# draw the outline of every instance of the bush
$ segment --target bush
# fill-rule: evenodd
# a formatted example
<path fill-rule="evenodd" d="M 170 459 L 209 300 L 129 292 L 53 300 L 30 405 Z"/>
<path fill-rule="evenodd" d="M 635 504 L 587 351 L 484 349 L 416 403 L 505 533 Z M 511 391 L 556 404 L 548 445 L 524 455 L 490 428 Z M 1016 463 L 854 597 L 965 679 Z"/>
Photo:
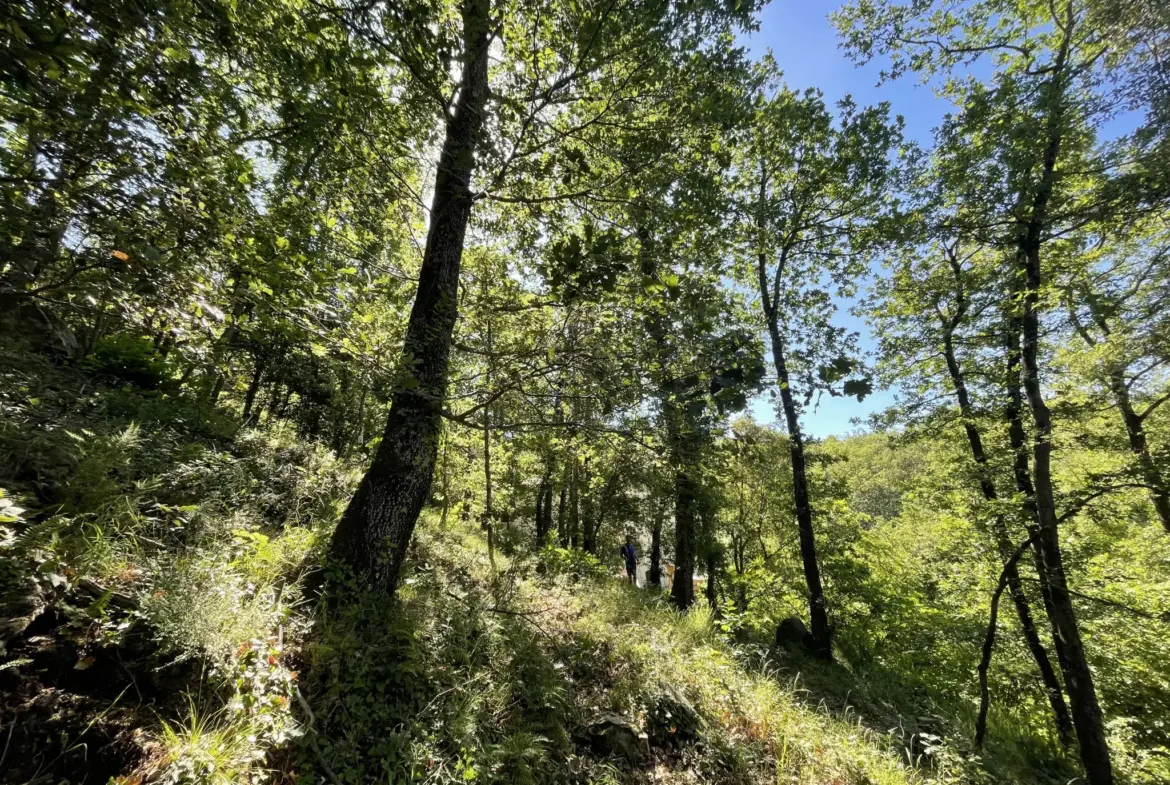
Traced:
<path fill-rule="evenodd" d="M 99 375 L 106 375 L 146 390 L 158 390 L 171 380 L 171 372 L 168 362 L 157 352 L 151 339 L 125 333 L 104 336 L 97 343 L 92 354 L 83 361 L 83 367 Z"/>

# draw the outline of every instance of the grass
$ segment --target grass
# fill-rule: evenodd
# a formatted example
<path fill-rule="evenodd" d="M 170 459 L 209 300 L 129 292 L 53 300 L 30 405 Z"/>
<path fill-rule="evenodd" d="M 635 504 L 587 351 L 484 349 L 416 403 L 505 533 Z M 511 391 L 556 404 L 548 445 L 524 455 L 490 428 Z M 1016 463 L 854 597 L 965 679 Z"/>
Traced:
<path fill-rule="evenodd" d="M 581 568 L 550 572 L 547 560 L 498 555 L 492 572 L 479 532 L 439 531 L 431 520 L 420 532 L 398 601 L 389 603 L 374 597 L 353 598 L 320 616 L 304 650 L 307 672 L 302 685 L 318 719 L 317 751 L 304 746 L 283 765 L 287 777 L 391 782 L 612 783 L 676 782 L 904 785 L 927 778 L 937 782 L 969 781 L 965 765 L 908 766 L 889 736 L 866 729 L 855 715 L 840 719 L 808 699 L 792 681 L 779 678 L 767 660 L 754 659 L 725 640 L 703 606 L 680 616 L 662 598 L 607 577 L 581 577 Z M 619 716 L 653 745 L 652 756 L 631 763 L 596 746 L 597 718 Z"/>

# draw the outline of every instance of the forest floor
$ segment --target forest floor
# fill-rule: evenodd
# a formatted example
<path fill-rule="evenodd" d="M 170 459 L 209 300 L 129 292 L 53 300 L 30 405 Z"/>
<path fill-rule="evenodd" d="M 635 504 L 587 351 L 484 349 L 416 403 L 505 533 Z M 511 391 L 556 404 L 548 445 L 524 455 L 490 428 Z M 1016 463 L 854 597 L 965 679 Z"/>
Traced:
<path fill-rule="evenodd" d="M 477 526 L 424 510 L 397 598 L 337 591 L 325 602 L 304 592 L 360 469 L 281 426 L 243 431 L 196 404 L 88 380 L 23 356 L 0 372 L 0 456 L 0 749 L 0 782 L 28 784 L 252 783 L 481 782 L 518 783 L 755 783 L 1067 782 L 1070 762 L 1059 750 L 1011 741 L 1010 729 L 994 726 L 986 760 L 968 754 L 970 710 L 944 710 L 919 686 L 843 664 L 825 665 L 738 634 L 702 605 L 679 615 L 660 591 L 630 588 L 586 553 L 550 548 L 535 553 L 519 527 L 501 529 L 493 559 Z"/>

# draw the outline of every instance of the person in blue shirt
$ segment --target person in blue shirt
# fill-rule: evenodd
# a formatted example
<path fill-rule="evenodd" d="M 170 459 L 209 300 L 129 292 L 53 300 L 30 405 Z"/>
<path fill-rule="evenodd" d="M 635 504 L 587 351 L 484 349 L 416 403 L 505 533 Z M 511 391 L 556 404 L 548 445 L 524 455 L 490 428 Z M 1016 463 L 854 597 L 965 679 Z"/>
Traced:
<path fill-rule="evenodd" d="M 631 535 L 627 535 L 625 544 L 621 547 L 620 552 L 623 558 L 625 565 L 628 579 L 632 585 L 637 585 L 636 580 L 637 560 L 635 548 Z"/>

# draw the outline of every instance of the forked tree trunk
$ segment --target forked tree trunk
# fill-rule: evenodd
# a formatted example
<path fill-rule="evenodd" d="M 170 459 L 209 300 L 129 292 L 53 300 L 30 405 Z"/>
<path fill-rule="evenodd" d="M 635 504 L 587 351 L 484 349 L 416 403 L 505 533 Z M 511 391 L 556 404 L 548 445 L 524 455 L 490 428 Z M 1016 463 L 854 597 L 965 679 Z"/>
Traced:
<path fill-rule="evenodd" d="M 1073 729 L 1063 691 L 1053 666 L 1036 628 L 1028 598 L 1024 591 L 1016 560 L 1013 556 L 1014 547 L 1002 514 L 996 513 L 993 523 L 993 532 L 1006 580 L 1028 649 L 1036 664 L 1053 713 L 1061 743 L 1068 747 L 1073 741 Z M 993 506 L 998 502 L 998 494 L 983 444 L 981 434 L 974 421 L 974 413 L 962 369 L 958 362 L 953 343 L 953 330 L 956 324 L 944 324 L 944 357 L 959 406 L 965 432 L 977 473 L 982 496 Z"/>
<path fill-rule="evenodd" d="M 1051 413 L 1043 396 L 1039 355 L 1040 333 L 1040 301 L 1042 282 L 1041 246 L 1048 227 L 1048 204 L 1052 194 L 1056 167 L 1062 140 L 1065 64 L 1075 21 L 1070 4 L 1063 32 L 1064 39 L 1055 61 L 1047 92 L 1051 104 L 1048 108 L 1048 138 L 1042 161 L 1041 172 L 1030 207 L 1030 214 L 1019 230 L 1014 274 L 1023 281 L 1021 354 L 1024 368 L 1024 387 L 1034 424 L 1032 447 L 1032 478 L 1035 488 L 1038 535 L 1043 573 L 1050 591 L 1051 607 L 1050 617 L 1055 636 L 1064 642 L 1062 665 L 1082 761 L 1089 785 L 1112 785 L 1113 775 L 1103 719 L 1067 583 L 1060 543 L 1051 472 L 1052 428 Z"/>
<path fill-rule="evenodd" d="M 490 0 L 465 0 L 461 7 L 463 58 L 459 89 L 449 115 L 435 181 L 429 229 L 417 289 L 404 340 L 402 380 L 393 393 L 383 439 L 371 465 L 335 531 L 331 546 L 331 557 L 352 567 L 361 581 L 393 594 L 414 528 L 432 482 L 448 376 L 451 337 L 457 314 L 457 298 L 461 258 L 473 200 L 471 181 L 488 93 L 488 54 L 490 39 Z"/>

